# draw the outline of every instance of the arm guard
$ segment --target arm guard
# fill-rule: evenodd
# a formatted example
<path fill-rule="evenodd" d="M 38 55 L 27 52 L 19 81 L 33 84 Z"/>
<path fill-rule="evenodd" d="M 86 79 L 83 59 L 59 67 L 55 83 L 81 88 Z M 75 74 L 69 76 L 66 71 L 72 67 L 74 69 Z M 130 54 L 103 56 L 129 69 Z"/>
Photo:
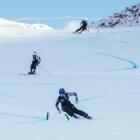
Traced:
<path fill-rule="evenodd" d="M 68 93 L 68 96 L 75 96 L 75 100 L 78 101 L 78 97 L 76 92 L 75 92 Z"/>

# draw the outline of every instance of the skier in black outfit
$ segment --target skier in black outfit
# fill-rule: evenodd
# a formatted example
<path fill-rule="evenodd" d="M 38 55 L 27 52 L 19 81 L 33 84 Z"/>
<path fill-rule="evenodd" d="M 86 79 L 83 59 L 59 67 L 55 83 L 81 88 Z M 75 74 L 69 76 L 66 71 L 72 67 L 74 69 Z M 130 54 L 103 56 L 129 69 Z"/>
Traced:
<path fill-rule="evenodd" d="M 64 88 L 60 88 L 59 90 L 59 94 L 60 94 L 58 98 L 57 97 L 56 106 L 57 110 L 60 115 L 61 111 L 59 108 L 59 103 L 61 103 L 61 107 L 62 111 L 66 112 L 66 113 L 72 117 L 73 117 L 76 119 L 80 118 L 75 114 L 77 114 L 84 117 L 88 119 L 92 119 L 92 117 L 91 117 L 86 113 L 83 111 L 76 108 L 69 100 L 69 96 L 75 96 L 75 103 L 78 103 L 78 98 L 77 93 L 73 92 L 68 93 L 66 92 L 65 92 Z"/>
<path fill-rule="evenodd" d="M 86 20 L 82 20 L 80 24 L 80 28 L 79 28 L 75 31 L 72 33 L 77 33 L 81 34 L 83 31 L 87 30 L 88 23 L 87 22 L 87 18 Z"/>
<path fill-rule="evenodd" d="M 33 58 L 30 68 L 30 72 L 27 74 L 35 74 L 36 70 L 36 67 L 40 64 L 41 60 L 41 58 L 35 53 L 37 52 L 34 52 L 33 57 Z"/>

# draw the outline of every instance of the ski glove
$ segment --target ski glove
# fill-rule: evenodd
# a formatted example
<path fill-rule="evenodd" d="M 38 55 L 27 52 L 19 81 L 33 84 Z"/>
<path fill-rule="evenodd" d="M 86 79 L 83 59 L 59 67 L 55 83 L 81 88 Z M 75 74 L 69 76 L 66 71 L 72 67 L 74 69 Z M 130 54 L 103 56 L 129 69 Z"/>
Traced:
<path fill-rule="evenodd" d="M 57 110 L 58 114 L 61 114 L 61 110 Z"/>
<path fill-rule="evenodd" d="M 78 104 L 79 102 L 77 98 L 75 101 L 75 104 Z"/>

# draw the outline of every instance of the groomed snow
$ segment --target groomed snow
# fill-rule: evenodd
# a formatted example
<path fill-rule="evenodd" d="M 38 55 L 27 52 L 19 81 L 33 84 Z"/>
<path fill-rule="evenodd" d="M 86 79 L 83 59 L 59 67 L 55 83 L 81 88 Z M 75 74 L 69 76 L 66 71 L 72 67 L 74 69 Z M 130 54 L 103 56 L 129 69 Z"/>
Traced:
<path fill-rule="evenodd" d="M 101 30 L 98 33 L 95 29 L 81 35 L 75 35 L 65 30 L 53 31 L 49 33 L 43 33 L 43 35 L 34 37 L 26 34 L 19 34 L 16 36 L 4 37 L 1 33 L 0 42 L 0 108 L 0 136 L 1 140 L 82 140 L 139 140 L 140 120 L 139 122 L 140 114 L 140 85 L 140 72 L 139 68 L 140 62 L 140 38 L 140 27 L 131 27 L 129 28 L 121 28 Z M 58 95 L 58 89 L 61 87 L 65 88 L 69 92 L 74 91 L 78 93 L 80 102 L 76 106 L 93 116 L 93 120 L 88 120 L 84 119 L 76 120 L 70 118 L 70 121 L 67 121 L 63 114 L 59 115 L 57 114 L 55 106 L 56 99 Z M 33 51 L 36 51 L 41 57 L 42 61 L 37 70 L 37 75 L 25 76 L 21 76 L 20 73 L 28 73 L 32 57 Z M 46 122 L 45 118 L 48 111 L 50 112 L 50 120 Z M 72 97 L 71 99 L 72 103 L 74 101 Z"/>

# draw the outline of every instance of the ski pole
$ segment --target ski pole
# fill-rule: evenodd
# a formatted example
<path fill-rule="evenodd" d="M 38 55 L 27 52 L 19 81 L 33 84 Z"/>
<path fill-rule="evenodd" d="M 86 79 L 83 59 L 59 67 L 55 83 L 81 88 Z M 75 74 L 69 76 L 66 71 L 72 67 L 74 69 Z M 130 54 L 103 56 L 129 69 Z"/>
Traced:
<path fill-rule="evenodd" d="M 104 96 L 108 96 L 105 94 L 101 95 L 92 97 L 86 98 L 80 100 L 79 103 L 81 102 L 85 102 L 88 101 L 93 100 L 104 97 Z"/>
<path fill-rule="evenodd" d="M 48 74 L 48 75 L 53 76 L 51 73 L 44 68 L 40 66 L 38 66 L 39 68 Z"/>

